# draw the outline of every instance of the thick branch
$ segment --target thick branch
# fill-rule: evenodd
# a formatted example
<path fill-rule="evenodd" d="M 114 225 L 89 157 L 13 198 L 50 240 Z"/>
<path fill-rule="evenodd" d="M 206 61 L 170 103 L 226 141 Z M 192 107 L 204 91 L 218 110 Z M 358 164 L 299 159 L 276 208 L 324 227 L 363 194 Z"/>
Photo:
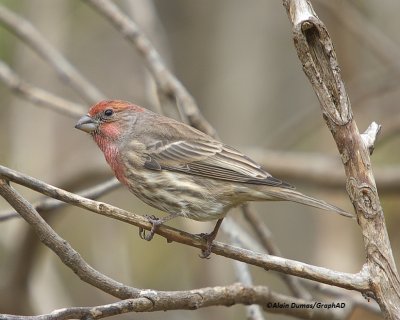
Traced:
<path fill-rule="evenodd" d="M 283 0 L 289 17 L 293 25 L 293 34 L 295 46 L 304 71 L 308 77 L 319 100 L 324 118 L 334 138 L 341 156 L 347 178 L 346 186 L 351 200 L 354 205 L 363 236 L 367 260 L 366 268 L 370 277 L 372 291 L 387 319 L 400 319 L 400 281 L 394 260 L 388 236 L 384 217 L 371 168 L 369 152 L 360 134 L 352 115 L 351 105 L 341 78 L 340 71 L 333 45 L 325 26 L 315 13 L 309 0 Z"/>
<path fill-rule="evenodd" d="M 365 269 L 357 274 L 351 274 L 334 271 L 324 268 L 310 265 L 300 262 L 273 256 L 257 253 L 214 241 L 212 249 L 213 253 L 266 269 L 285 273 L 316 281 L 362 292 L 370 290 L 368 280 L 365 276 Z M 51 197 L 108 217 L 116 219 L 150 231 L 151 225 L 145 217 L 118 208 L 101 202 L 87 199 L 66 191 L 47 184 L 41 181 L 2 166 L 0 166 L 0 176 Z M 167 226 L 162 225 L 156 233 L 164 237 L 169 241 L 177 242 L 191 246 L 204 249 L 206 244 L 203 238 L 183 232 Z"/>
<path fill-rule="evenodd" d="M 233 304 L 257 304 L 270 311 L 287 314 L 306 319 L 317 317 L 323 317 L 328 315 L 333 319 L 335 314 L 332 310 L 287 308 L 283 309 L 270 307 L 272 303 L 278 303 L 284 301 L 290 305 L 295 304 L 299 305 L 314 304 L 314 301 L 307 301 L 275 293 L 264 287 L 239 284 L 223 287 L 205 288 L 187 291 L 166 291 L 144 290 L 126 286 L 102 274 L 87 264 L 79 254 L 47 224 L 30 203 L 16 192 L 5 179 L 0 179 L 0 193 L 21 215 L 33 228 L 40 240 L 57 254 L 65 265 L 72 269 L 82 280 L 95 286 L 105 292 L 122 299 L 135 298 L 104 306 L 86 308 L 82 307 L 57 310 L 50 314 L 34 317 L 29 317 L 5 315 L 0 315 L 0 319 L 36 319 L 40 320 L 57 319 L 89 318 L 97 319 L 126 312 L 145 312 L 165 310 L 187 309 L 191 310 L 206 307 L 220 305 L 229 306 Z"/>
<path fill-rule="evenodd" d="M 51 320 L 82 319 L 99 319 L 129 312 L 148 312 L 174 310 L 193 310 L 206 307 L 215 306 L 230 306 L 236 304 L 243 304 L 247 305 L 256 304 L 260 305 L 264 310 L 273 313 L 284 314 L 303 319 L 341 319 L 340 314 L 331 309 L 291 308 L 272 308 L 273 303 L 282 303 L 282 301 L 290 305 L 294 304 L 299 306 L 307 304 L 314 305 L 315 301 L 307 301 L 290 297 L 276 293 L 263 286 L 257 286 L 251 287 L 239 283 L 228 286 L 203 288 L 187 291 L 179 291 L 173 292 L 149 290 L 144 290 L 140 291 L 141 297 L 123 300 L 115 303 L 91 307 L 73 307 L 56 310 L 49 314 L 34 316 L 28 316 L 0 315 L 0 320 Z"/>

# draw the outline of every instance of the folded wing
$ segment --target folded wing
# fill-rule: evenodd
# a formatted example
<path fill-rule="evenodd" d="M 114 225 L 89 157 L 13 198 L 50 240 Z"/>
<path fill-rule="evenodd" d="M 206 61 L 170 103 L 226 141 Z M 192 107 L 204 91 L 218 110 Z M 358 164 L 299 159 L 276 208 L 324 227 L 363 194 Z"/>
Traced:
<path fill-rule="evenodd" d="M 158 141 L 148 146 L 146 163 L 145 161 L 145 167 L 152 170 L 166 170 L 191 174 L 213 179 L 217 179 L 235 182 L 283 187 L 286 188 L 295 188 L 289 184 L 273 177 L 261 168 L 260 165 L 238 151 L 215 140 L 209 140 L 200 138 L 195 140 L 162 141 Z"/>

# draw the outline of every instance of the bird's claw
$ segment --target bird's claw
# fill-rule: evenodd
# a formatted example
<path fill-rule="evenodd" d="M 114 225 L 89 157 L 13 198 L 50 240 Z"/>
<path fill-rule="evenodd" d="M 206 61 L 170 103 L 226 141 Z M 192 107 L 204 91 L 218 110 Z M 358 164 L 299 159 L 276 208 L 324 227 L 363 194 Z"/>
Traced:
<path fill-rule="evenodd" d="M 223 219 L 224 218 L 219 218 L 212 232 L 208 233 L 203 233 L 199 234 L 200 237 L 206 241 L 206 248 L 204 249 L 202 249 L 201 253 L 199 256 L 200 258 L 204 258 L 208 259 L 211 253 L 211 251 L 214 239 L 216 238 L 218 231 L 222 223 Z"/>
<path fill-rule="evenodd" d="M 206 241 L 206 248 L 201 250 L 201 252 L 199 255 L 200 258 L 206 259 L 210 259 L 212 244 L 213 240 L 215 239 L 215 235 L 211 233 L 201 233 L 197 235 Z"/>
<path fill-rule="evenodd" d="M 153 215 L 147 215 L 145 216 L 148 221 L 148 222 L 152 224 L 152 227 L 149 234 L 146 234 L 146 230 L 141 227 L 139 229 L 139 234 L 140 238 L 145 240 L 147 241 L 151 241 L 158 226 L 162 224 L 162 221 L 157 217 Z"/>

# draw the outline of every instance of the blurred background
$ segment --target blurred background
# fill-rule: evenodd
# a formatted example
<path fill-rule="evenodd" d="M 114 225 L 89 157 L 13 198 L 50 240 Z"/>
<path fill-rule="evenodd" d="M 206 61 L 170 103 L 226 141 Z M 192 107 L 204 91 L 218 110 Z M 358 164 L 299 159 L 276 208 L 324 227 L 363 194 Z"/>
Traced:
<path fill-rule="evenodd" d="M 317 99 L 302 70 L 292 42 L 291 26 L 281 1 L 240 0 L 117 0 L 116 4 L 135 20 L 156 47 L 167 64 L 194 97 L 204 115 L 213 125 L 224 142 L 243 151 L 264 165 L 269 172 L 296 185 L 303 192 L 353 212 L 345 188 L 345 177 L 335 144 L 322 118 Z M 400 2 L 392 0 L 335 1 L 319 0 L 312 4 L 331 34 L 358 126 L 363 132 L 373 120 L 384 126 L 372 160 L 394 254 L 399 264 L 399 189 L 399 147 L 400 51 L 399 18 Z M 199 250 L 174 243 L 169 244 L 157 235 L 150 243 L 139 239 L 137 228 L 77 208 L 69 207 L 46 214 L 47 222 L 96 269 L 125 284 L 140 288 L 163 290 L 182 290 L 229 284 L 237 281 L 231 261 L 214 255 L 209 260 L 199 259 Z M 1 0 L 0 4 L 28 20 L 91 82 L 107 97 L 132 101 L 154 110 L 156 106 L 152 82 L 139 54 L 110 23 L 84 2 L 76 0 Z M 0 82 L 0 164 L 70 191 L 78 191 L 113 176 L 101 153 L 90 137 L 73 128 L 76 120 L 36 105 L 16 95 Z M 58 257 L 41 244 L 22 218 L 0 222 L 0 313 L 39 314 L 69 306 L 85 306 L 109 303 L 116 300 L 85 283 L 59 261 Z M 364 247 L 358 226 L 354 221 L 291 203 L 252 203 L 272 231 L 277 244 L 285 257 L 345 272 L 358 272 L 364 261 Z M 0 58 L 26 81 L 89 108 L 89 104 L 59 78 L 53 68 L 0 22 Z M 140 314 L 141 319 L 196 319 L 213 318 L 244 319 L 245 307 L 237 305 L 229 308 L 216 307 L 190 311 L 175 311 Z M 163 215 L 137 200 L 125 188 L 120 188 L 99 199 L 136 213 Z M 279 292 L 288 293 L 288 289 L 276 273 L 250 267 L 254 283 L 267 286 Z M 176 219 L 168 224 L 192 233 L 209 232 L 213 224 Z M 43 198 L 40 194 L 17 187 L 31 201 Z M 239 210 L 233 210 L 230 215 L 250 231 Z M 374 319 L 359 309 L 352 318 Z M 0 198 L 0 212 L 8 212 L 11 208 Z M 114 318 L 131 319 L 139 315 L 126 314 Z M 228 241 L 227 237 L 220 233 L 217 241 Z M 267 315 L 271 319 L 287 319 L 279 315 Z M 300 173 L 294 169 L 298 164 L 303 168 Z M 313 178 L 307 179 L 308 169 Z"/>

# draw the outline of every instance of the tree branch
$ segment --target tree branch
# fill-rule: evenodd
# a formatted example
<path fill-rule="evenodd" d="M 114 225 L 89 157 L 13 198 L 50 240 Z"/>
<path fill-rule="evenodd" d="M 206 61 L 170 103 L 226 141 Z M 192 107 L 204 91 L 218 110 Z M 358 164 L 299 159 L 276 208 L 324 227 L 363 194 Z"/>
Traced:
<path fill-rule="evenodd" d="M 149 40 L 138 27 L 135 22 L 126 15 L 112 2 L 108 0 L 82 0 L 89 4 L 94 8 L 113 24 L 116 29 L 128 40 L 134 44 L 138 51 L 144 59 L 146 66 L 154 78 L 159 89 L 165 96 L 174 98 L 178 107 L 182 106 L 185 115 L 192 126 L 212 136 L 216 136 L 216 131 L 202 115 L 194 99 L 182 84 L 171 72 L 166 66 L 161 57 Z"/>
<path fill-rule="evenodd" d="M 116 178 L 111 178 L 111 179 L 99 184 L 76 193 L 78 195 L 90 199 L 96 199 L 108 193 L 121 185 Z M 32 204 L 35 210 L 44 212 L 54 210 L 67 205 L 67 203 L 54 199 L 48 198 L 44 198 Z M 13 211 L 7 211 L 0 214 L 0 222 L 8 220 L 13 218 L 17 218 L 21 217 L 17 212 Z"/>
<path fill-rule="evenodd" d="M 228 286 L 203 288 L 187 291 L 181 291 L 173 292 L 149 290 L 141 290 L 140 297 L 132 299 L 127 299 L 110 304 L 91 307 L 73 307 L 56 310 L 49 314 L 34 316 L 19 316 L 0 314 L 0 320 L 54 320 L 79 319 L 99 319 L 129 312 L 148 312 L 174 310 L 193 310 L 206 307 L 215 306 L 231 306 L 235 304 L 243 304 L 247 305 L 254 304 L 260 305 L 264 310 L 273 313 L 289 315 L 302 319 L 341 319 L 340 314 L 334 310 L 325 308 L 281 308 L 273 307 L 274 304 L 285 302 L 290 305 L 294 304 L 298 306 L 310 305 L 314 305 L 316 301 L 307 301 L 276 293 L 263 286 L 255 286 L 251 287 L 238 283 Z"/>
<path fill-rule="evenodd" d="M 249 223 L 255 232 L 256 235 L 262 245 L 267 251 L 268 254 L 278 256 L 283 256 L 280 250 L 276 244 L 273 239 L 272 234 L 268 227 L 262 221 L 254 210 L 252 210 L 249 204 L 242 205 L 242 211 L 245 218 Z M 297 297 L 304 299 L 311 299 L 312 296 L 310 294 L 302 285 L 297 278 L 291 276 L 284 273 L 280 274 L 280 275 L 283 280 L 287 285 L 291 292 Z"/>
<path fill-rule="evenodd" d="M 145 312 L 166 310 L 187 309 L 191 310 L 206 307 L 220 305 L 229 306 L 233 304 L 258 304 L 268 311 L 287 314 L 306 319 L 325 316 L 335 314 L 333 310 L 304 308 L 277 308 L 272 306 L 273 303 L 283 303 L 302 305 L 314 305 L 315 301 L 307 301 L 275 293 L 265 287 L 236 284 L 229 286 L 204 288 L 187 291 L 166 291 L 142 290 L 124 285 L 102 274 L 93 268 L 72 248 L 68 242 L 60 237 L 43 219 L 30 203 L 11 187 L 6 180 L 0 178 L 0 193 L 21 215 L 33 228 L 41 241 L 58 255 L 62 262 L 71 269 L 84 281 L 93 285 L 101 290 L 121 299 L 130 299 L 103 306 L 67 308 L 55 311 L 47 315 L 25 317 L 23 316 L 0 315 L 0 319 L 16 320 L 31 319 L 43 320 L 56 319 L 90 318 L 97 319 L 127 312 Z"/>
<path fill-rule="evenodd" d="M 371 294 L 378 302 L 386 319 L 400 318 L 400 281 L 394 260 L 388 236 L 383 212 L 380 202 L 371 168 L 369 153 L 354 121 L 350 104 L 340 73 L 340 69 L 332 43 L 325 26 L 315 13 L 310 1 L 304 0 L 284 0 L 283 2 L 293 27 L 293 37 L 298 56 L 301 62 L 305 73 L 309 79 L 319 100 L 324 118 L 333 136 L 341 156 L 347 178 L 346 187 L 356 212 L 363 236 L 367 260 L 365 268 L 368 274 L 371 285 Z"/>
<path fill-rule="evenodd" d="M 281 272 L 324 283 L 362 292 L 370 291 L 368 279 L 364 269 L 356 274 L 350 274 L 310 265 L 300 262 L 284 258 L 257 253 L 218 242 L 213 242 L 212 253 L 232 259 L 240 261 L 269 270 Z M 41 181 L 2 166 L 0 166 L 0 176 L 6 179 L 14 182 L 51 197 L 108 217 L 128 223 L 144 229 L 151 230 L 151 225 L 145 217 L 118 208 L 101 202 L 90 200 L 66 191 L 47 184 Z M 158 234 L 166 238 L 168 242 L 172 241 L 203 249 L 207 246 L 203 238 L 163 225 L 157 231 Z M 71 253 L 72 257 L 67 261 L 71 261 L 79 254 L 75 253 Z M 90 277 L 91 284 L 97 286 L 98 284 Z M 85 269 L 89 269 L 86 265 Z"/>
<path fill-rule="evenodd" d="M 94 269 L 82 259 L 78 252 L 73 249 L 70 244 L 59 236 L 44 220 L 37 212 L 30 203 L 18 194 L 13 188 L 9 186 L 6 180 L 0 179 L 0 193 L 5 200 L 31 225 L 41 241 L 58 255 L 65 265 L 75 272 L 82 280 L 95 286 L 101 290 L 117 297 L 122 298 L 132 297 L 139 294 L 138 290 L 131 288 L 103 275 Z"/>
<path fill-rule="evenodd" d="M 249 266 L 243 262 L 235 261 L 233 263 L 236 277 L 239 282 L 246 286 L 253 286 L 253 280 L 251 275 Z M 230 222 L 231 225 L 238 226 L 231 217 L 226 217 L 222 226 L 223 231 L 229 235 L 230 241 L 233 245 L 242 247 L 243 245 L 239 236 L 239 232 L 242 230 L 235 230 L 229 227 L 226 227 L 226 223 Z M 256 305 L 250 305 L 246 307 L 246 316 L 247 320 L 265 320 L 261 310 L 260 306 Z M 231 232 L 226 232 L 229 230 Z M 308 298 L 311 300 L 311 297 Z"/>
<path fill-rule="evenodd" d="M 70 117 L 77 118 L 86 112 L 84 107 L 75 103 L 68 101 L 49 92 L 34 86 L 24 81 L 6 64 L 0 60 L 0 79 L 11 91 L 25 99 L 39 106 L 45 107 Z"/>
<path fill-rule="evenodd" d="M 322 293 L 329 296 L 333 297 L 336 299 L 343 299 L 349 301 L 353 304 L 353 308 L 360 307 L 364 309 L 377 315 L 381 315 L 381 311 L 378 304 L 373 300 L 368 300 L 364 297 L 354 292 L 346 291 L 340 288 L 334 287 L 319 283 L 315 282 L 311 282 L 306 280 L 300 280 L 307 288 L 316 290 L 318 293 Z"/>
<path fill-rule="evenodd" d="M 0 188 L 0 192 L 33 227 L 41 240 L 59 255 L 60 259 L 76 273 L 82 280 L 122 299 L 137 297 L 112 304 L 95 307 L 70 308 L 55 311 L 51 314 L 34 317 L 31 319 L 68 319 L 78 317 L 100 318 L 124 312 L 184 309 L 192 309 L 212 305 L 230 305 L 234 303 L 258 303 L 266 309 L 266 301 L 280 301 L 299 303 L 309 303 L 310 301 L 275 294 L 264 287 L 253 287 L 248 284 L 174 292 L 166 292 L 138 289 L 126 286 L 101 274 L 86 263 L 72 247 L 55 233 L 48 224 L 41 220 L 34 207 L 9 186 L 6 180 L 10 180 L 47 195 L 85 209 L 147 229 L 152 226 L 142 217 L 103 203 L 92 201 L 46 184 L 40 181 L 0 166 Z M 176 102 L 193 126 L 207 133 L 215 136 L 216 132 L 202 116 L 193 98 L 163 63 L 158 53 L 132 20 L 131 20 L 109 0 L 86 0 L 113 23 L 122 34 L 135 44 L 163 94 Z M 265 255 L 216 242 L 211 250 L 217 254 L 261 267 L 361 292 L 367 294 L 378 287 L 371 288 L 369 273 L 370 261 L 357 275 L 338 272 L 287 259 Z M 79 81 L 87 81 L 78 74 L 74 73 L 74 68 L 53 48 L 46 41 L 30 23 L 0 7 L 0 22 L 6 25 L 40 54 L 66 79 L 73 82 L 71 86 L 92 103 L 102 98 L 94 98 L 97 94 L 102 95 L 94 88 L 89 95 L 79 89 Z M 69 102 L 23 82 L 5 65 L 0 64 L 0 78 L 15 92 L 41 105 L 47 106 L 71 116 L 77 116 L 83 114 L 79 105 L 71 106 Z M 327 80 L 326 88 L 317 92 L 319 98 L 327 101 L 333 97 L 333 102 L 328 105 L 324 113 L 332 131 L 335 125 L 344 126 L 352 121 L 351 111 L 348 99 L 340 100 L 345 88 L 335 77 L 335 69 L 332 75 L 328 69 L 319 69 L 323 80 Z M 158 233 L 169 240 L 200 248 L 205 245 L 200 238 L 163 225 Z M 337 313 L 325 310 L 312 311 L 308 310 L 294 310 L 290 308 L 284 313 L 303 318 L 320 317 L 341 318 Z M 372 152 L 377 132 L 376 126 L 358 139 Z M 392 255 L 382 263 L 380 255 L 375 257 L 375 268 L 380 262 L 383 269 L 394 268 L 392 276 L 399 282 Z M 318 45 L 317 37 L 308 30 L 313 28 L 311 21 L 304 30 L 307 40 Z M 61 205 L 58 200 L 41 201 L 41 206 L 54 208 Z M 318 48 L 310 54 L 320 58 Z M 353 203 L 359 195 L 349 192 L 354 196 Z M 376 276 L 378 272 L 377 268 L 372 275 Z M 25 316 L 14 319 L 27 319 Z M 336 105 L 338 97 L 339 103 L 340 108 Z M 277 312 L 275 308 L 269 312 Z"/>
<path fill-rule="evenodd" d="M 400 73 L 400 65 L 399 61 L 400 55 L 400 47 L 398 43 L 389 37 L 387 33 L 382 31 L 375 25 L 355 7 L 354 3 L 345 1 L 341 2 L 339 6 L 335 6 L 333 1 L 323 1 L 319 0 L 318 4 L 328 9 L 333 14 L 340 24 L 346 27 L 348 31 L 354 35 L 354 39 L 369 47 L 370 51 L 387 66 L 399 73 Z"/>
<path fill-rule="evenodd" d="M 324 154 L 295 151 L 281 151 L 269 149 L 253 148 L 246 148 L 246 153 L 268 170 L 272 174 L 290 182 L 296 180 L 313 185 L 322 186 L 326 188 L 344 189 L 346 176 L 341 166 L 340 156 L 336 157 Z M 379 166 L 374 168 L 374 173 L 381 192 L 387 194 L 397 194 L 400 187 L 400 166 Z"/>
<path fill-rule="evenodd" d="M 19 37 L 22 41 L 28 45 L 36 52 L 56 70 L 62 80 L 73 88 L 83 98 L 90 103 L 94 103 L 104 99 L 104 95 L 95 87 L 81 75 L 79 71 L 74 68 L 60 53 L 54 46 L 50 44 L 40 32 L 28 21 L 9 10 L 4 6 L 0 5 L 0 23 L 4 25 L 7 29 Z"/>

